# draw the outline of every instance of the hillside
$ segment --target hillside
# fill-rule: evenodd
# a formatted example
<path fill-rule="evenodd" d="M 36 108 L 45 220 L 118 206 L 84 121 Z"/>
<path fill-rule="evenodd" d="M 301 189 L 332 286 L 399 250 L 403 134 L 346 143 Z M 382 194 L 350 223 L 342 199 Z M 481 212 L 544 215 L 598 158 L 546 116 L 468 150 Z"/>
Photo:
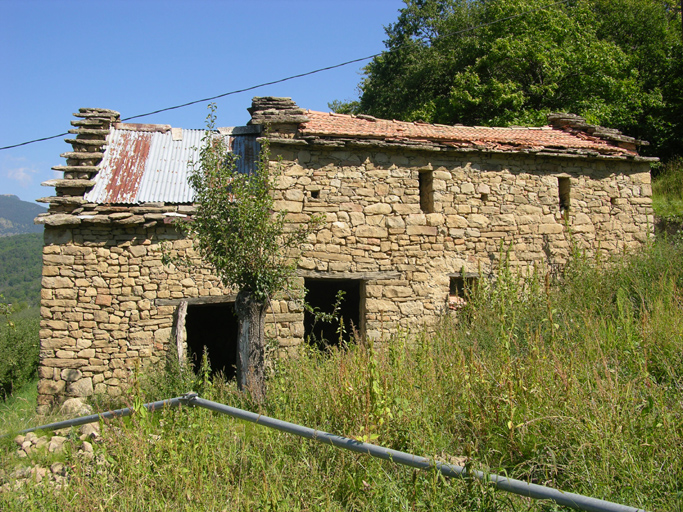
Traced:
<path fill-rule="evenodd" d="M 36 225 L 32 222 L 37 215 L 46 211 L 45 207 L 29 202 L 20 200 L 16 195 L 4 194 L 0 196 L 0 237 L 28 233 L 42 233 L 44 227 Z"/>
<path fill-rule="evenodd" d="M 42 267 L 42 256 L 43 238 L 41 232 L 0 237 L 0 292 L 4 297 L 4 301 L 15 304 L 24 302 L 31 306 L 39 305 Z"/>

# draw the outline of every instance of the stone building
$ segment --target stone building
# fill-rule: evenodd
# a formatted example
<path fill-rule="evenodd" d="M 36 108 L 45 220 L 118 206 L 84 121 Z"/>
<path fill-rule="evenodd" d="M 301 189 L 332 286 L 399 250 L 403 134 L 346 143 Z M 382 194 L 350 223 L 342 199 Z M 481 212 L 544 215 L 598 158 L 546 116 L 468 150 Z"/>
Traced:
<path fill-rule="evenodd" d="M 328 220 L 302 248 L 297 280 L 305 286 L 308 302 L 323 309 L 333 302 L 338 290 L 346 292 L 342 310 L 347 330 L 382 341 L 398 328 L 409 329 L 434 323 L 470 276 L 495 275 L 503 246 L 512 264 L 523 268 L 535 265 L 548 269 L 565 262 L 572 242 L 591 253 L 620 251 L 641 245 L 653 231 L 649 161 L 637 154 L 637 140 L 566 114 L 549 115 L 549 126 L 538 128 L 494 128 L 434 125 L 307 111 L 284 98 L 254 98 L 248 126 L 221 130 L 246 171 L 258 153 L 260 136 L 270 140 L 271 164 L 277 177 L 274 196 L 276 208 L 287 210 L 290 222 L 301 222 L 321 212 Z M 135 364 L 158 364 L 167 353 L 196 358 L 206 344 L 214 367 L 230 373 L 234 361 L 236 324 L 232 311 L 234 297 L 198 259 L 190 240 L 181 238 L 171 220 L 193 215 L 192 194 L 186 179 L 188 164 L 195 157 L 203 132 L 153 125 L 120 123 L 117 111 L 81 108 L 73 125 L 72 151 L 63 154 L 67 165 L 54 167 L 65 176 L 45 183 L 56 188 L 56 195 L 42 199 L 50 209 L 35 221 L 45 225 L 39 397 L 39 411 L 64 398 L 99 393 L 118 394 Z M 298 301 L 284 296 L 272 299 L 267 324 L 281 355 L 292 351 L 311 334 L 334 338 L 336 330 L 316 324 Z M 195 261 L 190 271 L 165 263 L 163 249 Z"/>

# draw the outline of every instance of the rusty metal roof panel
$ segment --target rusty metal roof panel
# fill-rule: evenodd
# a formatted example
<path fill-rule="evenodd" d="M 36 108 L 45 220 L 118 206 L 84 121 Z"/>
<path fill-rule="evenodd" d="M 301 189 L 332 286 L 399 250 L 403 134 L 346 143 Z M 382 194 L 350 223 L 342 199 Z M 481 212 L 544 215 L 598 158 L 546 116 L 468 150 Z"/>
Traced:
<path fill-rule="evenodd" d="M 140 125 L 120 123 L 111 130 L 107 139 L 108 143 L 98 174 L 94 178 L 96 185 L 84 196 L 87 201 L 102 204 L 137 204 L 149 202 L 163 202 L 175 204 L 192 203 L 195 192 L 189 187 L 188 178 L 191 163 L 199 159 L 199 150 L 205 130 L 189 130 L 172 128 L 167 125 Z M 235 129 L 225 129 L 224 133 L 231 151 L 238 155 L 237 168 L 239 172 L 252 172 L 260 150 L 256 134 L 241 128 Z"/>
<path fill-rule="evenodd" d="M 95 178 L 95 186 L 85 196 L 85 200 L 96 203 L 134 203 L 140 181 L 144 172 L 146 163 L 149 155 L 153 132 L 135 131 L 112 129 L 107 138 L 107 145 L 104 157 L 100 165 L 99 171 Z"/>
<path fill-rule="evenodd" d="M 143 175 L 136 196 L 136 203 L 154 202 L 161 201 L 175 204 L 192 202 L 194 193 L 188 182 L 190 164 L 198 159 L 199 150 L 204 132 L 203 130 L 190 130 L 182 129 L 182 140 L 174 140 L 171 133 L 155 133 L 153 139 Z"/>

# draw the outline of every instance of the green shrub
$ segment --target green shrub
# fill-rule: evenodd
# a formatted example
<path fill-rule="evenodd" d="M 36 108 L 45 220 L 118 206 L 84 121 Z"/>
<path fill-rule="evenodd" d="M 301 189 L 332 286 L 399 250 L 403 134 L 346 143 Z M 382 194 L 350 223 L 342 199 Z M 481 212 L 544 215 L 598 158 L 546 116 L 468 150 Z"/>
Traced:
<path fill-rule="evenodd" d="M 0 326 L 0 398 L 5 399 L 16 390 L 35 377 L 38 368 L 40 347 L 39 340 L 39 321 L 37 308 L 25 310 L 15 314 L 11 307 L 3 303 L 0 318 L 3 322 Z"/>

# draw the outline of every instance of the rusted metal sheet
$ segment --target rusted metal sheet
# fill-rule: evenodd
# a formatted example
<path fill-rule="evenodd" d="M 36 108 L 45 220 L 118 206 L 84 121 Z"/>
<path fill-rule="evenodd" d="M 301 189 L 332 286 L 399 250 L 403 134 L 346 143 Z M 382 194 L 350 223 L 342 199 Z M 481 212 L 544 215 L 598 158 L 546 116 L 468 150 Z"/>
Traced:
<path fill-rule="evenodd" d="M 138 187 L 143 175 L 149 154 L 153 132 L 148 132 L 125 130 L 112 130 L 108 137 L 108 144 L 98 173 L 95 178 L 96 183 L 92 190 L 86 194 L 85 199 L 94 203 L 127 204 L 134 203 Z"/>
<path fill-rule="evenodd" d="M 188 176 L 193 162 L 198 160 L 204 130 L 182 130 L 160 125 L 158 130 L 152 129 L 155 125 L 120 124 L 109 133 L 108 145 L 92 190 L 85 195 L 86 200 L 100 204 L 137 204 L 149 202 L 164 202 L 173 204 L 192 203 L 195 194 L 189 185 Z M 241 127 L 237 129 L 223 129 L 221 135 L 225 137 L 230 150 L 239 157 L 236 164 L 238 172 L 249 173 L 255 169 L 260 149 L 256 134 Z"/>
<path fill-rule="evenodd" d="M 162 201 L 175 204 L 192 202 L 194 194 L 188 182 L 188 176 L 191 164 L 198 159 L 198 153 L 204 132 L 203 130 L 188 130 L 182 129 L 181 140 L 174 140 L 171 132 L 164 134 L 159 133 L 155 134 L 150 150 L 145 169 L 136 198 L 136 203 L 153 202 Z"/>

